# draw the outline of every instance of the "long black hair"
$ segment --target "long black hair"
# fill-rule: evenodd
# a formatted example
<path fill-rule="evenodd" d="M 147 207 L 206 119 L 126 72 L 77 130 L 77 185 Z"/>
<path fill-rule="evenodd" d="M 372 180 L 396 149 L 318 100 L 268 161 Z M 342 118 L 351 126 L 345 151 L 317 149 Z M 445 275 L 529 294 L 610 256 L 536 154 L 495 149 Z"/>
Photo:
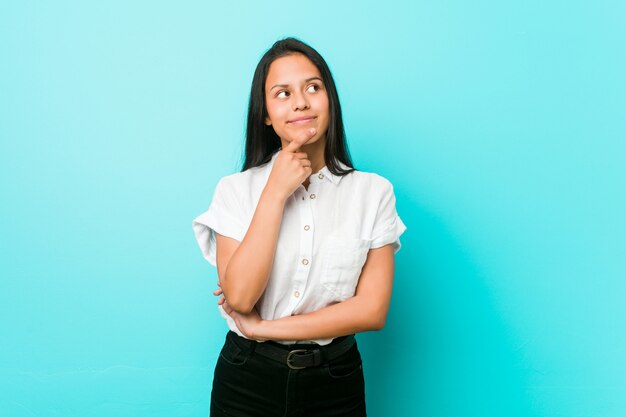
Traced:
<path fill-rule="evenodd" d="M 327 92 L 329 103 L 329 125 L 326 134 L 326 144 L 324 154 L 327 167 L 332 174 L 342 176 L 355 170 L 347 147 L 341 109 L 337 91 L 330 69 L 321 55 L 314 49 L 305 43 L 293 37 L 288 37 L 275 42 L 271 48 L 265 52 L 258 64 L 253 77 L 248 110 L 245 150 L 245 160 L 241 171 L 267 163 L 275 152 L 282 146 L 280 139 L 272 127 L 264 123 L 267 113 L 265 97 L 265 84 L 271 63 L 278 58 L 294 54 L 303 54 L 315 65 L 320 72 Z M 339 165 L 338 160 L 351 169 L 345 170 Z"/>

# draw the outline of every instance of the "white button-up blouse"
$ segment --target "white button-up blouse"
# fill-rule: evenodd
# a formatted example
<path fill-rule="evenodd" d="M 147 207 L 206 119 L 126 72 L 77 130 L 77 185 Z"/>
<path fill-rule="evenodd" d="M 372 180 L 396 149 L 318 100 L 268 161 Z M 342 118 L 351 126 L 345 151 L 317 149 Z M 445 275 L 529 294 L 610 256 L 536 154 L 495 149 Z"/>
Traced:
<path fill-rule="evenodd" d="M 308 190 L 301 184 L 285 203 L 272 270 L 265 290 L 255 307 L 262 318 L 268 320 L 312 312 L 353 296 L 369 250 L 392 243 L 395 254 L 401 247 L 399 236 L 407 229 L 396 211 L 394 188 L 386 178 L 374 173 L 354 171 L 344 177 L 333 175 L 326 166 L 309 177 L 310 184 Z M 268 163 L 240 172 L 222 177 L 217 183 L 209 209 L 193 220 L 192 225 L 195 237 L 206 260 L 216 267 L 216 233 L 242 241 L 248 228 L 278 153 L 277 150 Z M 242 336 L 234 321 L 222 308 L 218 306 L 230 329 Z M 332 339 L 310 340 L 324 346 Z M 296 341 L 280 341 L 286 344 Z"/>

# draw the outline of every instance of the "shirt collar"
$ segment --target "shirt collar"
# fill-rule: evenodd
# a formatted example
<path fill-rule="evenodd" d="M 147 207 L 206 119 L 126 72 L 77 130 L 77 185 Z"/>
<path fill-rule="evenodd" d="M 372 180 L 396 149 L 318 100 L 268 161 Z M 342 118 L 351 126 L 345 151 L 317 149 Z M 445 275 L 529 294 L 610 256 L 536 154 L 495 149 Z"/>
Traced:
<path fill-rule="evenodd" d="M 312 176 L 316 176 L 320 173 L 324 174 L 324 179 L 330 180 L 329 181 L 337 186 L 343 177 L 344 176 L 336 175 L 331 173 L 327 166 L 325 166 L 318 171 L 319 172 L 312 173 Z M 269 179 L 269 174 L 278 155 L 279 149 L 272 155 L 271 159 L 267 165 L 267 176 Z M 340 161 L 337 161 L 341 168 L 345 170 L 350 168 Z"/>

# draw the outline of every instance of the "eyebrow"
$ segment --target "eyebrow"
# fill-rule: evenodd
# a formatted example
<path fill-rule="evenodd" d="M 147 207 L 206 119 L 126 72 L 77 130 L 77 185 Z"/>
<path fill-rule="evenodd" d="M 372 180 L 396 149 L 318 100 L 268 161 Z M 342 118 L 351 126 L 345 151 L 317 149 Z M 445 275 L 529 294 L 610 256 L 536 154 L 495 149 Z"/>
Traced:
<path fill-rule="evenodd" d="M 270 91 L 275 88 L 278 87 L 287 87 L 290 85 L 286 84 L 277 84 L 270 88 Z M 314 80 L 315 79 L 316 79 L 323 82 L 323 80 L 319 77 L 316 76 L 309 78 L 304 81 L 307 82 Z"/>

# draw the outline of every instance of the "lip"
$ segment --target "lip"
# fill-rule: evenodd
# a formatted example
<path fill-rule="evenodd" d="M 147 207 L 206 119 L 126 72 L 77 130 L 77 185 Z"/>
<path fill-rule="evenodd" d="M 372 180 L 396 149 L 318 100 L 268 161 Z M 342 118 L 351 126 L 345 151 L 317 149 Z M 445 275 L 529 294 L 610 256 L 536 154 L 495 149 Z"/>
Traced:
<path fill-rule="evenodd" d="M 309 116 L 307 117 L 301 117 L 291 120 L 288 121 L 289 124 L 304 124 L 309 123 L 316 119 L 317 116 Z"/>

